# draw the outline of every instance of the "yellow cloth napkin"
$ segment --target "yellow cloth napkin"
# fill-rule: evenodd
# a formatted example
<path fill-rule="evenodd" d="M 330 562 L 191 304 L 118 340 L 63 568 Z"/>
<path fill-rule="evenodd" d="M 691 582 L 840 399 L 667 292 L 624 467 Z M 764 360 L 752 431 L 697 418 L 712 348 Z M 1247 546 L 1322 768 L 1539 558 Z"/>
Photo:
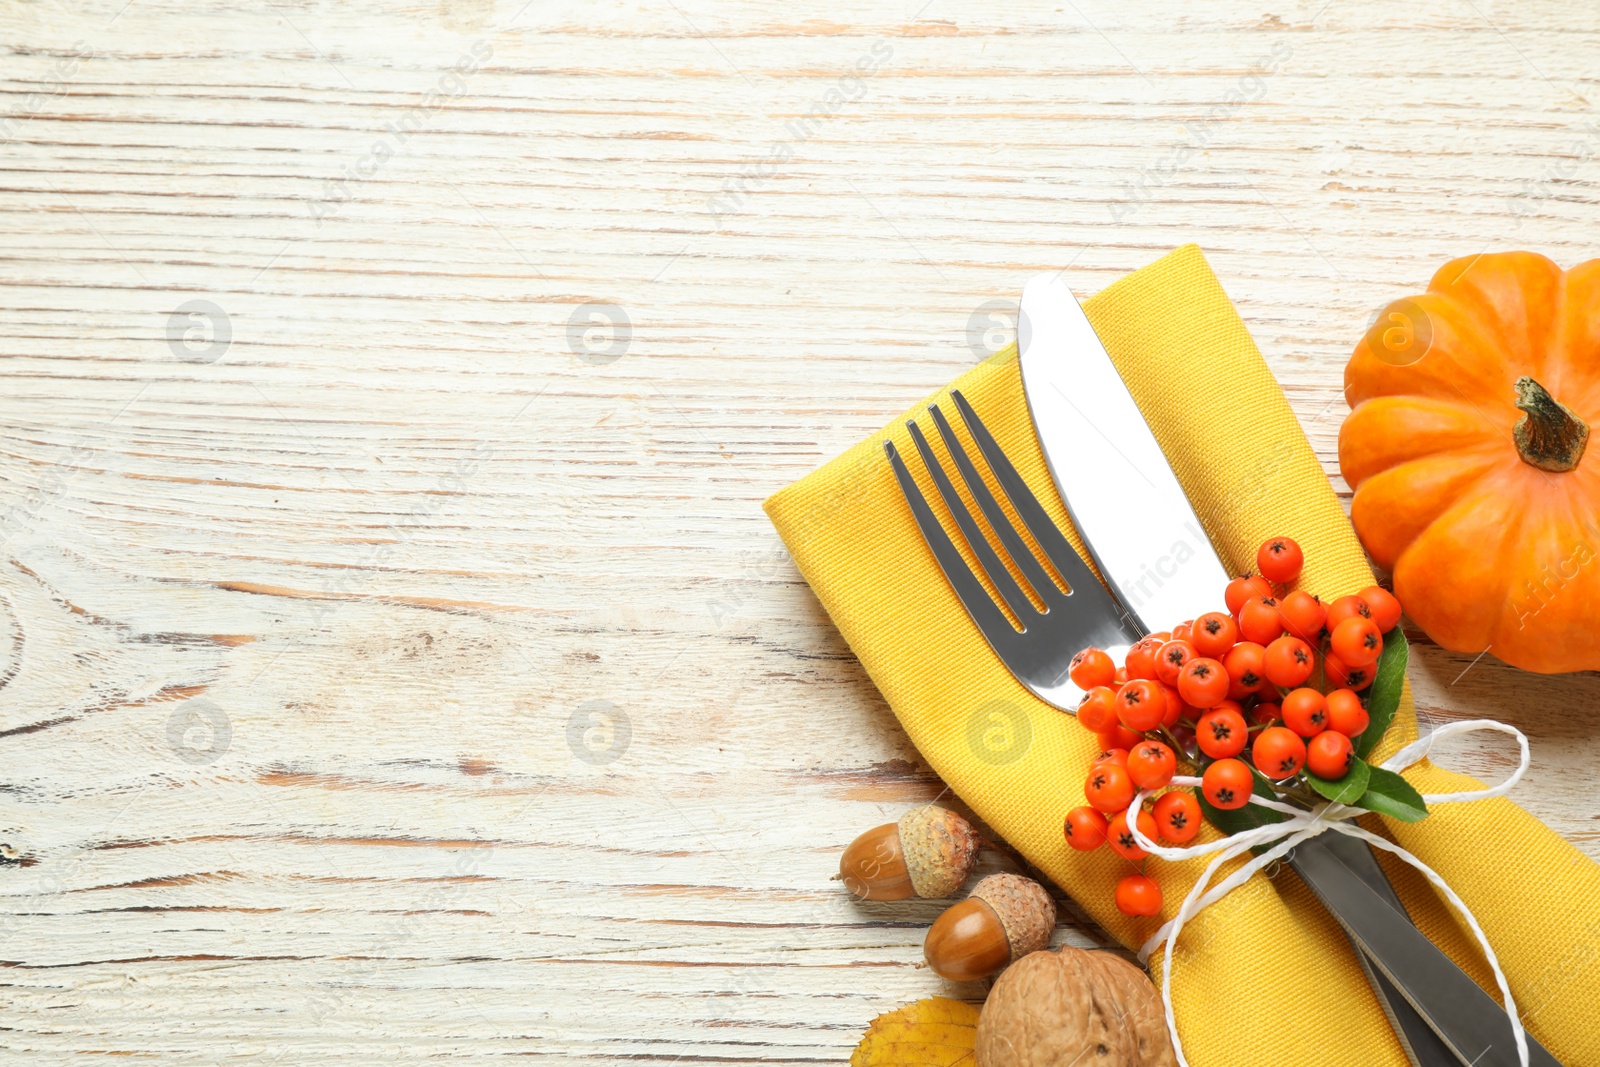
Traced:
<path fill-rule="evenodd" d="M 1146 919 L 1124 917 L 1112 905 L 1114 883 L 1132 867 L 1106 849 L 1080 855 L 1063 843 L 1061 817 L 1077 804 L 1096 739 L 1073 719 L 1033 697 L 997 661 L 937 568 L 904 502 L 881 447 L 887 436 L 909 460 L 929 500 L 937 499 L 900 420 L 767 500 L 765 508 L 813 589 L 929 764 L 973 810 L 1125 945 L 1137 946 L 1174 912 L 1203 863 L 1149 862 L 1164 889 L 1166 914 Z M 1373 579 L 1353 530 L 1277 384 L 1199 249 L 1185 245 L 1084 302 L 1084 306 L 1227 566 L 1251 570 L 1255 546 L 1269 536 L 1288 534 L 1303 544 L 1308 562 L 1300 585 L 1326 598 L 1359 590 Z M 1259 874 L 1185 926 L 1172 965 L 1175 1009 L 1187 1056 L 1196 1067 L 1311 1064 L 1406 1065 L 1342 932 L 1291 872 Z M 1499 955 L 1529 1029 L 1568 1067 L 1600 1067 L 1600 867 L 1509 800 L 1440 806 L 1419 825 L 1372 822 L 1437 870 L 1472 908 Z M 1080 553 L 1082 548 L 1050 479 L 1022 395 L 1015 348 L 1009 348 L 954 381 Z M 1420 876 L 1385 863 L 1420 927 L 1484 985 L 1490 974 L 1464 928 Z M 1424 793 L 1480 788 L 1473 780 L 1424 763 L 1406 775 Z M 1417 734 L 1408 691 L 1380 759 Z M 905 416 L 948 399 L 943 390 Z"/>

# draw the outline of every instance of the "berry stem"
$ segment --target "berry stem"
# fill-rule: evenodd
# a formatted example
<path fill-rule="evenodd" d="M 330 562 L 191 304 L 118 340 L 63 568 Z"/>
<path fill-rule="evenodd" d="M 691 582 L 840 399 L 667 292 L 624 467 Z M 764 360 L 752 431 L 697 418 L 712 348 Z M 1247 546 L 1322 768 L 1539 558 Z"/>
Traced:
<path fill-rule="evenodd" d="M 1274 785 L 1284 798 L 1308 808 L 1314 807 L 1320 800 L 1304 783 L 1303 774 L 1298 774 Z"/>
<path fill-rule="evenodd" d="M 1158 727 L 1158 732 L 1165 741 L 1176 753 L 1180 753 L 1191 766 L 1198 766 L 1199 756 L 1198 752 L 1183 745 L 1176 738 L 1165 726 Z"/>

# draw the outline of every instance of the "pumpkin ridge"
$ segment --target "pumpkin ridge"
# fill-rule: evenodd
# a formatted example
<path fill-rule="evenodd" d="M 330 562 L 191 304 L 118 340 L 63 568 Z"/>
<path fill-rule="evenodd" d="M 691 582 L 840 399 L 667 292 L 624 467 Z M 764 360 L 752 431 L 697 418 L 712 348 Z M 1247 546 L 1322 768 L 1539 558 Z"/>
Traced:
<path fill-rule="evenodd" d="M 1373 396 L 1359 401 L 1352 411 L 1365 405 L 1388 400 L 1410 400 L 1451 407 L 1463 413 L 1481 417 L 1481 411 L 1464 398 L 1457 399 L 1424 393 L 1390 392 Z"/>
<path fill-rule="evenodd" d="M 1418 456 L 1375 473 L 1356 490 L 1351 504 L 1352 518 L 1366 528 L 1366 546 L 1376 562 L 1390 570 L 1396 569 L 1408 548 L 1451 512 L 1463 498 L 1475 492 L 1482 480 L 1502 472 L 1511 462 L 1495 454 L 1502 450 L 1486 446 L 1478 449 Z M 1448 492 L 1451 498 L 1431 508 L 1427 498 L 1434 492 Z M 1396 490 L 1409 486 L 1402 502 L 1395 499 Z M 1460 466 L 1476 467 L 1463 471 L 1451 471 Z M 1398 549 L 1392 543 L 1403 538 Z M 1400 526 L 1401 520 L 1415 519 Z"/>
<path fill-rule="evenodd" d="M 1580 264 L 1565 273 L 1560 293 L 1559 346 L 1550 365 L 1551 379 L 1543 382 L 1557 398 L 1593 426 L 1600 421 L 1600 379 L 1593 372 L 1600 363 L 1600 258 Z"/>
<path fill-rule="evenodd" d="M 1447 550 L 1463 542 L 1471 544 L 1479 560 L 1498 561 L 1521 528 L 1523 517 L 1483 505 L 1499 501 L 1496 488 L 1487 484 L 1495 473 L 1505 474 L 1504 466 L 1491 466 L 1473 480 L 1473 491 L 1459 493 L 1455 501 L 1419 532 L 1400 553 L 1393 569 L 1394 590 L 1413 618 L 1433 638 L 1448 649 L 1478 653 L 1493 645 L 1509 601 L 1509 582 L 1493 580 L 1493 564 L 1482 567 L 1479 573 L 1462 573 L 1459 555 Z M 1482 531 L 1479 517 L 1486 512 L 1502 520 Z M 1475 621 L 1464 608 L 1473 604 L 1489 605 Z M 1427 586 L 1427 592 L 1413 591 L 1415 586 Z M 1477 595 L 1491 588 L 1494 596 Z M 1466 535 L 1456 532 L 1464 527 Z"/>
<path fill-rule="evenodd" d="M 1566 315 L 1569 302 L 1569 286 L 1571 274 L 1563 272 L 1555 289 L 1551 314 L 1551 322 L 1545 362 L 1537 371 L 1525 376 L 1536 377 L 1540 384 L 1557 397 L 1566 390 L 1567 372 L 1571 366 L 1571 360 L 1567 351 Z M 1521 384 L 1520 377 L 1517 386 L 1520 392 Z"/>
<path fill-rule="evenodd" d="M 1503 344 L 1505 339 L 1497 323 L 1485 316 L 1476 308 L 1463 301 L 1457 293 L 1448 289 L 1434 289 L 1430 286 L 1429 292 L 1447 304 L 1450 311 L 1458 318 L 1468 321 L 1484 339 Z"/>
<path fill-rule="evenodd" d="M 1525 618 L 1544 623 L 1555 633 L 1528 653 L 1524 668 L 1544 672 L 1582 670 L 1593 662 L 1589 636 L 1583 631 L 1589 607 L 1600 593 L 1600 574 L 1594 566 L 1600 525 L 1575 507 L 1573 494 L 1550 494 L 1545 498 L 1546 508 L 1538 517 L 1540 528 L 1546 532 L 1546 552 L 1540 552 L 1541 544 L 1521 534 L 1530 516 L 1525 512 L 1519 532 L 1520 555 L 1544 559 L 1537 572 L 1524 563 L 1507 577 L 1507 596 L 1496 631 L 1496 644 L 1525 631 Z M 1587 499 L 1594 499 L 1600 478 L 1590 478 Z"/>
<path fill-rule="evenodd" d="M 1500 449 L 1498 440 L 1485 440 L 1480 424 L 1483 413 L 1456 399 L 1408 394 L 1388 394 L 1361 401 L 1342 424 L 1337 444 L 1340 469 L 1353 491 L 1369 478 L 1417 459 L 1459 453 L 1467 454 Z M 1401 444 L 1395 441 L 1395 426 L 1402 426 L 1410 437 Z"/>
<path fill-rule="evenodd" d="M 1486 337 L 1499 342 L 1499 350 L 1511 362 L 1519 362 L 1542 374 L 1547 368 L 1545 360 L 1552 342 L 1559 336 L 1559 303 L 1565 284 L 1565 274 L 1554 261 L 1540 253 L 1514 251 L 1474 255 L 1447 283 L 1439 282 L 1461 259 L 1454 260 L 1435 273 L 1427 290 L 1450 296 L 1457 309 L 1482 326 Z M 1516 310 L 1521 322 L 1505 321 L 1492 297 L 1492 291 L 1509 287 L 1517 293 Z M 1521 284 L 1536 276 L 1555 280 L 1547 292 L 1535 288 L 1531 295 L 1547 297 L 1551 304 L 1544 306 L 1529 300 L 1530 291 Z M 1470 271 L 1479 271 L 1472 282 L 1461 284 Z M 1480 284 L 1488 276 L 1489 284 Z"/>
<path fill-rule="evenodd" d="M 1474 391 L 1499 398 L 1498 386 L 1510 383 L 1502 368 L 1472 359 L 1474 353 L 1505 350 L 1504 332 L 1452 292 L 1432 289 L 1413 299 L 1411 311 L 1429 321 L 1431 338 L 1426 354 L 1412 364 L 1394 364 L 1377 354 L 1368 334 L 1360 340 L 1345 375 L 1345 396 L 1352 406 L 1382 396 L 1411 396 L 1444 399 L 1457 398 L 1477 408 L 1462 387 L 1463 381 Z M 1517 415 L 1508 393 L 1503 402 L 1509 425 Z M 1448 364 L 1448 372 L 1435 374 L 1433 368 Z M 1386 310 L 1405 300 L 1386 304 Z"/>

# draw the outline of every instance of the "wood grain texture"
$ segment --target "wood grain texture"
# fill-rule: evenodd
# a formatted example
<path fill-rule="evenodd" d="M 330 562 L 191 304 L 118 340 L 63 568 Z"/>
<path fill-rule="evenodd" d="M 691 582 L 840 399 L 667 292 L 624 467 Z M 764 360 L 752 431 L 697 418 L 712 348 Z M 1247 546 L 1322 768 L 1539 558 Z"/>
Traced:
<path fill-rule="evenodd" d="M 1335 481 L 1342 363 L 1370 316 L 1452 256 L 1527 246 L 1572 265 L 1600 245 L 1600 11 L 1582 2 L 1069 3 L 605 3 L 17 0 L 0 8 L 0 736 L 3 740 L 0 1045 L 11 1062 L 394 1063 L 520 1055 L 551 1063 L 841 1063 L 872 1015 L 926 994 L 980 997 L 914 967 L 937 904 L 853 906 L 826 879 L 848 839 L 940 790 L 784 554 L 758 503 L 969 366 L 1006 328 L 989 314 L 1050 265 L 1085 293 L 1189 240 L 1205 247 Z M 1600 756 L 1600 677 L 1536 678 L 1420 644 L 1412 677 L 1428 718 L 1494 715 L 1530 732 L 1537 762 L 1518 799 L 1600 858 L 1592 775 Z M 1448 762 L 1485 775 L 1504 770 L 1508 752 L 1459 744 Z M 578 314 L 590 304 L 626 314 L 621 332 Z M 1093 944 L 1093 928 L 1067 922 L 1059 937 Z"/>

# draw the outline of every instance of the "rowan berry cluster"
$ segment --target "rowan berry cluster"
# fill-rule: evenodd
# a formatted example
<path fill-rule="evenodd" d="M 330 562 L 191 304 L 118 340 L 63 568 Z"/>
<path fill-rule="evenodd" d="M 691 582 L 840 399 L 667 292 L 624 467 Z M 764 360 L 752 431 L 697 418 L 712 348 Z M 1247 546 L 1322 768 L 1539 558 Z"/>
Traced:
<path fill-rule="evenodd" d="M 1285 591 L 1299 578 L 1305 558 L 1298 543 L 1280 536 L 1263 543 L 1257 554 L 1257 574 L 1233 579 L 1223 593 L 1227 611 L 1210 612 L 1144 638 L 1130 649 L 1119 667 L 1103 649 L 1085 649 L 1072 660 L 1071 678 L 1086 693 L 1076 712 L 1080 722 L 1098 735 L 1102 750 L 1092 764 L 1083 787 L 1087 804 L 1068 811 L 1063 828 L 1068 845 L 1085 852 L 1107 845 L 1122 858 L 1141 864 L 1147 857 L 1128 827 L 1128 811 L 1138 792 L 1166 790 L 1136 812 L 1137 828 L 1147 839 L 1182 845 L 1198 834 L 1204 813 L 1195 791 L 1168 787 L 1182 765 L 1200 773 L 1200 795 L 1218 812 L 1244 808 L 1261 774 L 1281 797 L 1316 800 L 1302 780 L 1306 771 L 1322 780 L 1341 780 L 1355 762 L 1355 745 L 1370 723 L 1361 692 L 1372 684 L 1386 634 L 1398 624 L 1402 606 L 1390 592 L 1375 585 L 1325 604 L 1305 590 Z M 1157 915 L 1163 904 L 1158 884 L 1141 872 L 1123 877 L 1115 892 L 1117 908 L 1130 915 Z"/>

